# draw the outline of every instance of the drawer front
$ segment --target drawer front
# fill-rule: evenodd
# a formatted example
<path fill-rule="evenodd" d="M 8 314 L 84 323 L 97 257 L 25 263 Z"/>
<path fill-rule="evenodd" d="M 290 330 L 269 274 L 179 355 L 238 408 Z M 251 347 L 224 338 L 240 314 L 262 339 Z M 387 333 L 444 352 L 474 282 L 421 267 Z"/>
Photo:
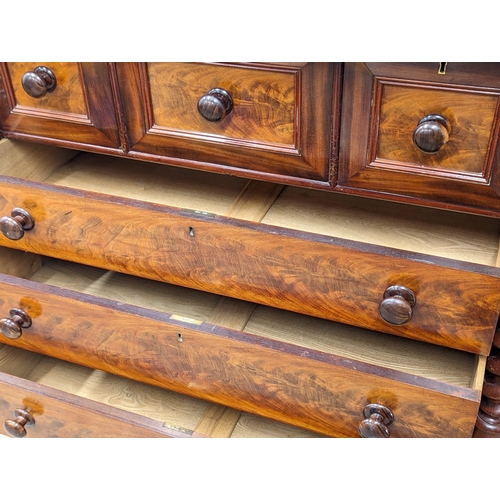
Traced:
<path fill-rule="evenodd" d="M 12 137 L 18 136 L 63 141 L 69 145 L 81 144 L 96 145 L 116 148 L 120 146 L 109 66 L 105 63 L 68 63 L 55 62 L 49 63 L 17 62 L 0 64 L 0 89 L 2 89 L 0 103 L 0 126 L 5 136 Z"/>
<path fill-rule="evenodd" d="M 0 432 L 15 437 L 31 437 L 45 438 L 49 437 L 70 438 L 120 438 L 184 437 L 183 433 L 177 433 L 162 427 L 162 423 L 102 404 L 98 403 L 7 374 L 0 373 Z M 19 434 L 7 433 L 5 426 L 7 421 L 12 421 L 6 425 Z M 30 417 L 26 419 L 26 414 L 22 413 L 27 411 Z M 16 425 L 11 424 L 19 417 Z M 21 435 L 24 428 L 25 436 Z"/>
<path fill-rule="evenodd" d="M 13 305 L 21 308 L 32 317 L 32 325 L 24 329 L 18 339 L 1 338 L 3 342 L 25 349 L 105 371 L 228 406 L 331 436 L 357 436 L 364 409 L 369 404 L 382 404 L 394 412 L 394 421 L 390 426 L 390 435 L 396 437 L 463 437 L 472 435 L 480 399 L 480 391 L 428 379 L 259 336 L 200 322 L 181 320 L 175 316 L 59 288 L 1 275 L 0 311 L 5 316 Z"/>
<path fill-rule="evenodd" d="M 145 65 L 118 63 L 118 71 L 129 133 L 131 155 L 169 163 L 213 170 L 230 170 L 244 174 L 255 173 L 297 177 L 327 183 L 329 179 L 332 99 L 332 91 L 337 96 L 340 88 L 339 66 L 327 63 L 267 64 L 149 63 Z"/>
<path fill-rule="evenodd" d="M 498 117 L 500 89 L 498 85 L 500 64 L 447 65 L 445 74 L 438 74 L 439 64 L 435 64 L 435 73 L 430 72 L 428 64 L 403 65 L 376 63 L 347 65 L 344 100 L 345 128 L 342 133 L 342 152 L 339 173 L 339 185 L 353 189 L 405 196 L 422 201 L 446 203 L 448 208 L 465 208 L 480 213 L 498 213 L 500 208 L 500 186 L 497 179 L 498 159 L 497 149 L 500 124 Z"/>
<path fill-rule="evenodd" d="M 0 211 L 8 217 L 16 207 L 30 212 L 35 226 L 16 241 L 0 233 L 0 245 L 9 247 L 232 297 L 450 347 L 487 355 L 494 334 L 500 306 L 500 280 L 494 269 L 364 244 L 218 216 L 200 216 L 178 209 L 75 190 L 3 178 Z M 416 304 L 411 308 L 411 315 L 397 325 L 395 319 L 383 320 L 379 311 L 394 308 L 395 315 L 408 313 L 409 302 L 396 299 L 395 304 L 390 296 L 394 286 L 408 288 L 415 294 Z"/>

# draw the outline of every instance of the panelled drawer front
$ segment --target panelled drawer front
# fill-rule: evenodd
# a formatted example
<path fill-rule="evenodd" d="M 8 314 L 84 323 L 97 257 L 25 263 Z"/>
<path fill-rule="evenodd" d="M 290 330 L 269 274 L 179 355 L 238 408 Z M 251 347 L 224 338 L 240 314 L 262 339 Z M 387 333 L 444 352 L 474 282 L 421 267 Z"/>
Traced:
<path fill-rule="evenodd" d="M 17 339 L 2 338 L 2 342 L 22 348 L 113 373 L 236 408 L 331 436 L 358 436 L 358 425 L 364 420 L 363 411 L 368 404 L 380 404 L 388 407 L 394 414 L 394 421 L 390 426 L 390 435 L 394 437 L 448 437 L 471 436 L 476 418 L 481 391 L 409 374 L 251 334 L 215 326 L 210 323 L 181 321 L 175 316 L 26 280 L 2 275 L 0 307 L 2 315 L 6 315 L 12 306 L 20 307 L 33 316 L 32 325 Z"/>
<path fill-rule="evenodd" d="M 254 173 L 287 176 L 322 182 L 328 187 L 330 168 L 330 146 L 332 133 L 336 133 L 337 121 L 332 125 L 332 92 L 337 103 L 340 90 L 340 65 L 331 63 L 263 64 L 231 63 L 151 63 L 145 64 L 119 63 L 117 66 L 131 150 L 130 155 L 166 162 L 211 170 L 232 170 L 242 175 Z"/>
<path fill-rule="evenodd" d="M 17 136 L 62 141 L 71 145 L 81 144 L 120 148 L 119 129 L 116 117 L 110 72 L 110 66 L 106 63 L 81 63 L 59 62 L 40 63 L 30 62 L 0 63 L 0 89 L 4 89 L 0 101 L 0 120 L 2 130 L 7 137 Z"/>
<path fill-rule="evenodd" d="M 500 280 L 494 269 L 364 244 L 218 216 L 199 216 L 177 209 L 70 189 L 2 178 L 1 213 L 7 215 L 16 207 L 29 211 L 34 220 L 34 228 L 15 241 L 0 234 L 0 245 L 206 291 L 415 339 L 481 354 L 488 354 L 495 329 L 500 305 Z M 405 286 L 417 295 L 412 319 L 401 325 L 391 324 L 381 318 L 379 311 L 386 290 L 392 286 Z"/>
<path fill-rule="evenodd" d="M 443 206 L 485 214 L 500 213 L 500 186 L 498 182 L 498 139 L 500 131 L 498 118 L 500 90 L 498 83 L 500 68 L 499 64 L 462 64 L 448 63 L 445 74 L 438 74 L 439 64 L 410 64 L 360 63 L 346 65 L 344 104 L 345 113 L 341 139 L 342 147 L 339 170 L 339 187 L 387 197 L 391 194 L 408 197 L 419 203 L 425 201 L 439 203 Z"/>

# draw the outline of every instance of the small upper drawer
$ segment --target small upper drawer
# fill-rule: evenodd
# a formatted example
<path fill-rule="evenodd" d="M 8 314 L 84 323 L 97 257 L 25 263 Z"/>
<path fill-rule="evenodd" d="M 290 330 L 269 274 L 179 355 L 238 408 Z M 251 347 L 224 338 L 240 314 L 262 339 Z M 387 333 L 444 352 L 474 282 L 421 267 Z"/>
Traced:
<path fill-rule="evenodd" d="M 149 438 L 167 437 L 178 438 L 268 437 L 297 438 L 322 437 L 316 433 L 222 406 L 92 368 L 78 365 L 3 344 L 0 348 L 0 431 L 12 437 L 43 438 Z"/>
<path fill-rule="evenodd" d="M 332 125 L 332 96 L 338 96 L 340 91 L 340 66 L 332 63 L 223 63 L 160 63 L 134 64 L 118 63 L 117 67 L 132 155 L 156 161 L 212 170 L 231 170 L 243 175 L 258 172 L 261 177 L 291 176 L 328 184 L 330 172 Z"/>
<path fill-rule="evenodd" d="M 500 271 L 494 267 L 497 258 L 499 221 L 465 214 L 455 214 L 368 200 L 354 200 L 338 194 L 286 187 L 233 177 L 223 178 L 212 174 L 84 153 L 67 162 L 73 151 L 5 141 L 0 144 L 0 156 L 5 152 L 0 168 L 10 175 L 19 174 L 23 179 L 0 175 L 1 245 L 259 303 L 480 354 L 488 354 L 500 310 Z"/>
<path fill-rule="evenodd" d="M 499 109 L 500 85 L 500 64 L 399 64 L 367 63 L 346 65 L 341 154 L 339 170 L 339 187 L 349 191 L 359 190 L 384 197 L 395 195 L 410 198 L 415 202 L 435 203 L 445 207 L 490 214 L 500 214 L 500 188 L 497 171 L 499 167 L 497 147 L 500 130 Z"/>
<path fill-rule="evenodd" d="M 52 139 L 62 141 L 70 145 L 79 144 L 95 145 L 118 148 L 120 144 L 109 66 L 105 63 L 35 62 L 0 63 L 0 126 L 5 136 L 21 136 L 36 139 Z"/>

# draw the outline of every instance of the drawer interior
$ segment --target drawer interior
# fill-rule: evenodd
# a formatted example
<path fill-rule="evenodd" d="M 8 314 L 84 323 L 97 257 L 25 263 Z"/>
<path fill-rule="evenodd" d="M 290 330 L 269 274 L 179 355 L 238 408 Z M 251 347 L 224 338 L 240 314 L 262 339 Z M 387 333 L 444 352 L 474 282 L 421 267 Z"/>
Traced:
<path fill-rule="evenodd" d="M 12 274 L 13 268 L 8 262 L 21 262 L 15 274 L 33 281 L 140 307 L 164 312 L 186 322 L 199 323 L 204 322 L 342 357 L 462 387 L 481 390 L 484 371 L 484 357 L 456 350 L 320 319 L 291 312 L 253 304 L 204 292 L 68 262 L 36 256 L 10 249 L 2 248 L 0 270 Z M 27 261 L 31 258 L 31 264 L 22 263 L 23 259 Z"/>
<path fill-rule="evenodd" d="M 3 139 L 0 143 L 0 174 L 49 183 L 60 186 L 117 196 L 169 206 L 256 221 L 271 225 L 403 250 L 479 264 L 493 266 L 497 264 L 499 244 L 500 220 L 473 215 L 412 206 L 380 200 L 374 200 L 302 188 L 285 187 L 203 172 L 121 158 L 110 157 Z M 260 186 L 251 200 L 242 196 L 250 184 Z M 245 203 L 249 206 L 261 205 L 258 213 L 253 209 L 248 212 Z"/>
<path fill-rule="evenodd" d="M 211 437 L 260 438 L 310 438 L 323 437 L 318 434 L 257 416 L 238 412 L 234 414 L 222 411 L 214 412 L 210 403 L 196 398 L 152 386 L 107 373 L 30 352 L 11 346 L 0 346 L 0 371 L 54 389 L 142 416 L 160 422 L 168 429 L 181 430 L 189 435 L 193 432 L 202 433 L 205 429 L 214 427 L 214 419 L 221 430 Z M 19 402 L 27 395 L 19 393 Z"/>

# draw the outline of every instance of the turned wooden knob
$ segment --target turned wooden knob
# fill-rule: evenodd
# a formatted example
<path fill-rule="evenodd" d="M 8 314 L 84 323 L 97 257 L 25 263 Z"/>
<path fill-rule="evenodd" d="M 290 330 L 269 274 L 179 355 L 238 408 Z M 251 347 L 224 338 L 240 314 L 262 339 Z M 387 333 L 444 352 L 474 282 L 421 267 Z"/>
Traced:
<path fill-rule="evenodd" d="M 401 325 L 406 323 L 411 320 L 413 313 L 413 309 L 416 303 L 416 297 L 413 291 L 403 286 L 396 286 L 398 285 L 387 288 L 383 295 L 383 299 L 379 306 L 379 313 L 382 318 L 389 323 L 395 325 Z"/>
<path fill-rule="evenodd" d="M 57 84 L 56 78 L 53 72 L 48 68 L 44 66 L 38 66 L 32 71 L 25 73 L 22 78 L 22 84 L 23 88 L 28 95 L 34 98 L 42 98 L 47 92 L 51 92 L 56 88 Z"/>
<path fill-rule="evenodd" d="M 7 433 L 13 437 L 20 438 L 25 437 L 27 433 L 25 427 L 33 426 L 35 423 L 34 417 L 31 414 L 29 409 L 15 409 L 14 412 L 15 419 L 9 419 L 5 421 L 4 426 Z"/>
<path fill-rule="evenodd" d="M 217 88 L 212 89 L 205 95 L 199 99 L 197 107 L 199 112 L 204 119 L 213 122 L 217 122 L 223 119 L 226 115 L 230 113 L 233 107 L 233 100 L 229 93 L 223 89 Z"/>
<path fill-rule="evenodd" d="M 18 339 L 22 334 L 22 328 L 28 328 L 32 325 L 32 321 L 30 317 L 27 313 L 22 310 L 17 308 L 10 309 L 10 318 L 4 318 L 0 320 L 0 330 L 5 337 L 12 339 Z"/>
<path fill-rule="evenodd" d="M 24 235 L 24 231 L 33 229 L 34 225 L 34 220 L 28 212 L 20 208 L 14 208 L 11 213 L 11 217 L 5 216 L 0 219 L 0 229 L 4 236 L 12 240 L 20 240 Z"/>
<path fill-rule="evenodd" d="M 431 114 L 422 118 L 419 122 L 413 136 L 414 145 L 422 152 L 428 154 L 434 154 L 441 150 L 446 143 L 448 142 L 451 131 L 451 126 L 448 120 L 441 115 L 435 114 Z"/>
<path fill-rule="evenodd" d="M 390 438 L 390 432 L 388 426 L 393 422 L 394 418 L 393 414 L 390 409 L 382 405 L 376 404 L 369 404 L 364 408 L 363 413 L 365 419 L 360 423 L 358 429 L 362 438 Z"/>

